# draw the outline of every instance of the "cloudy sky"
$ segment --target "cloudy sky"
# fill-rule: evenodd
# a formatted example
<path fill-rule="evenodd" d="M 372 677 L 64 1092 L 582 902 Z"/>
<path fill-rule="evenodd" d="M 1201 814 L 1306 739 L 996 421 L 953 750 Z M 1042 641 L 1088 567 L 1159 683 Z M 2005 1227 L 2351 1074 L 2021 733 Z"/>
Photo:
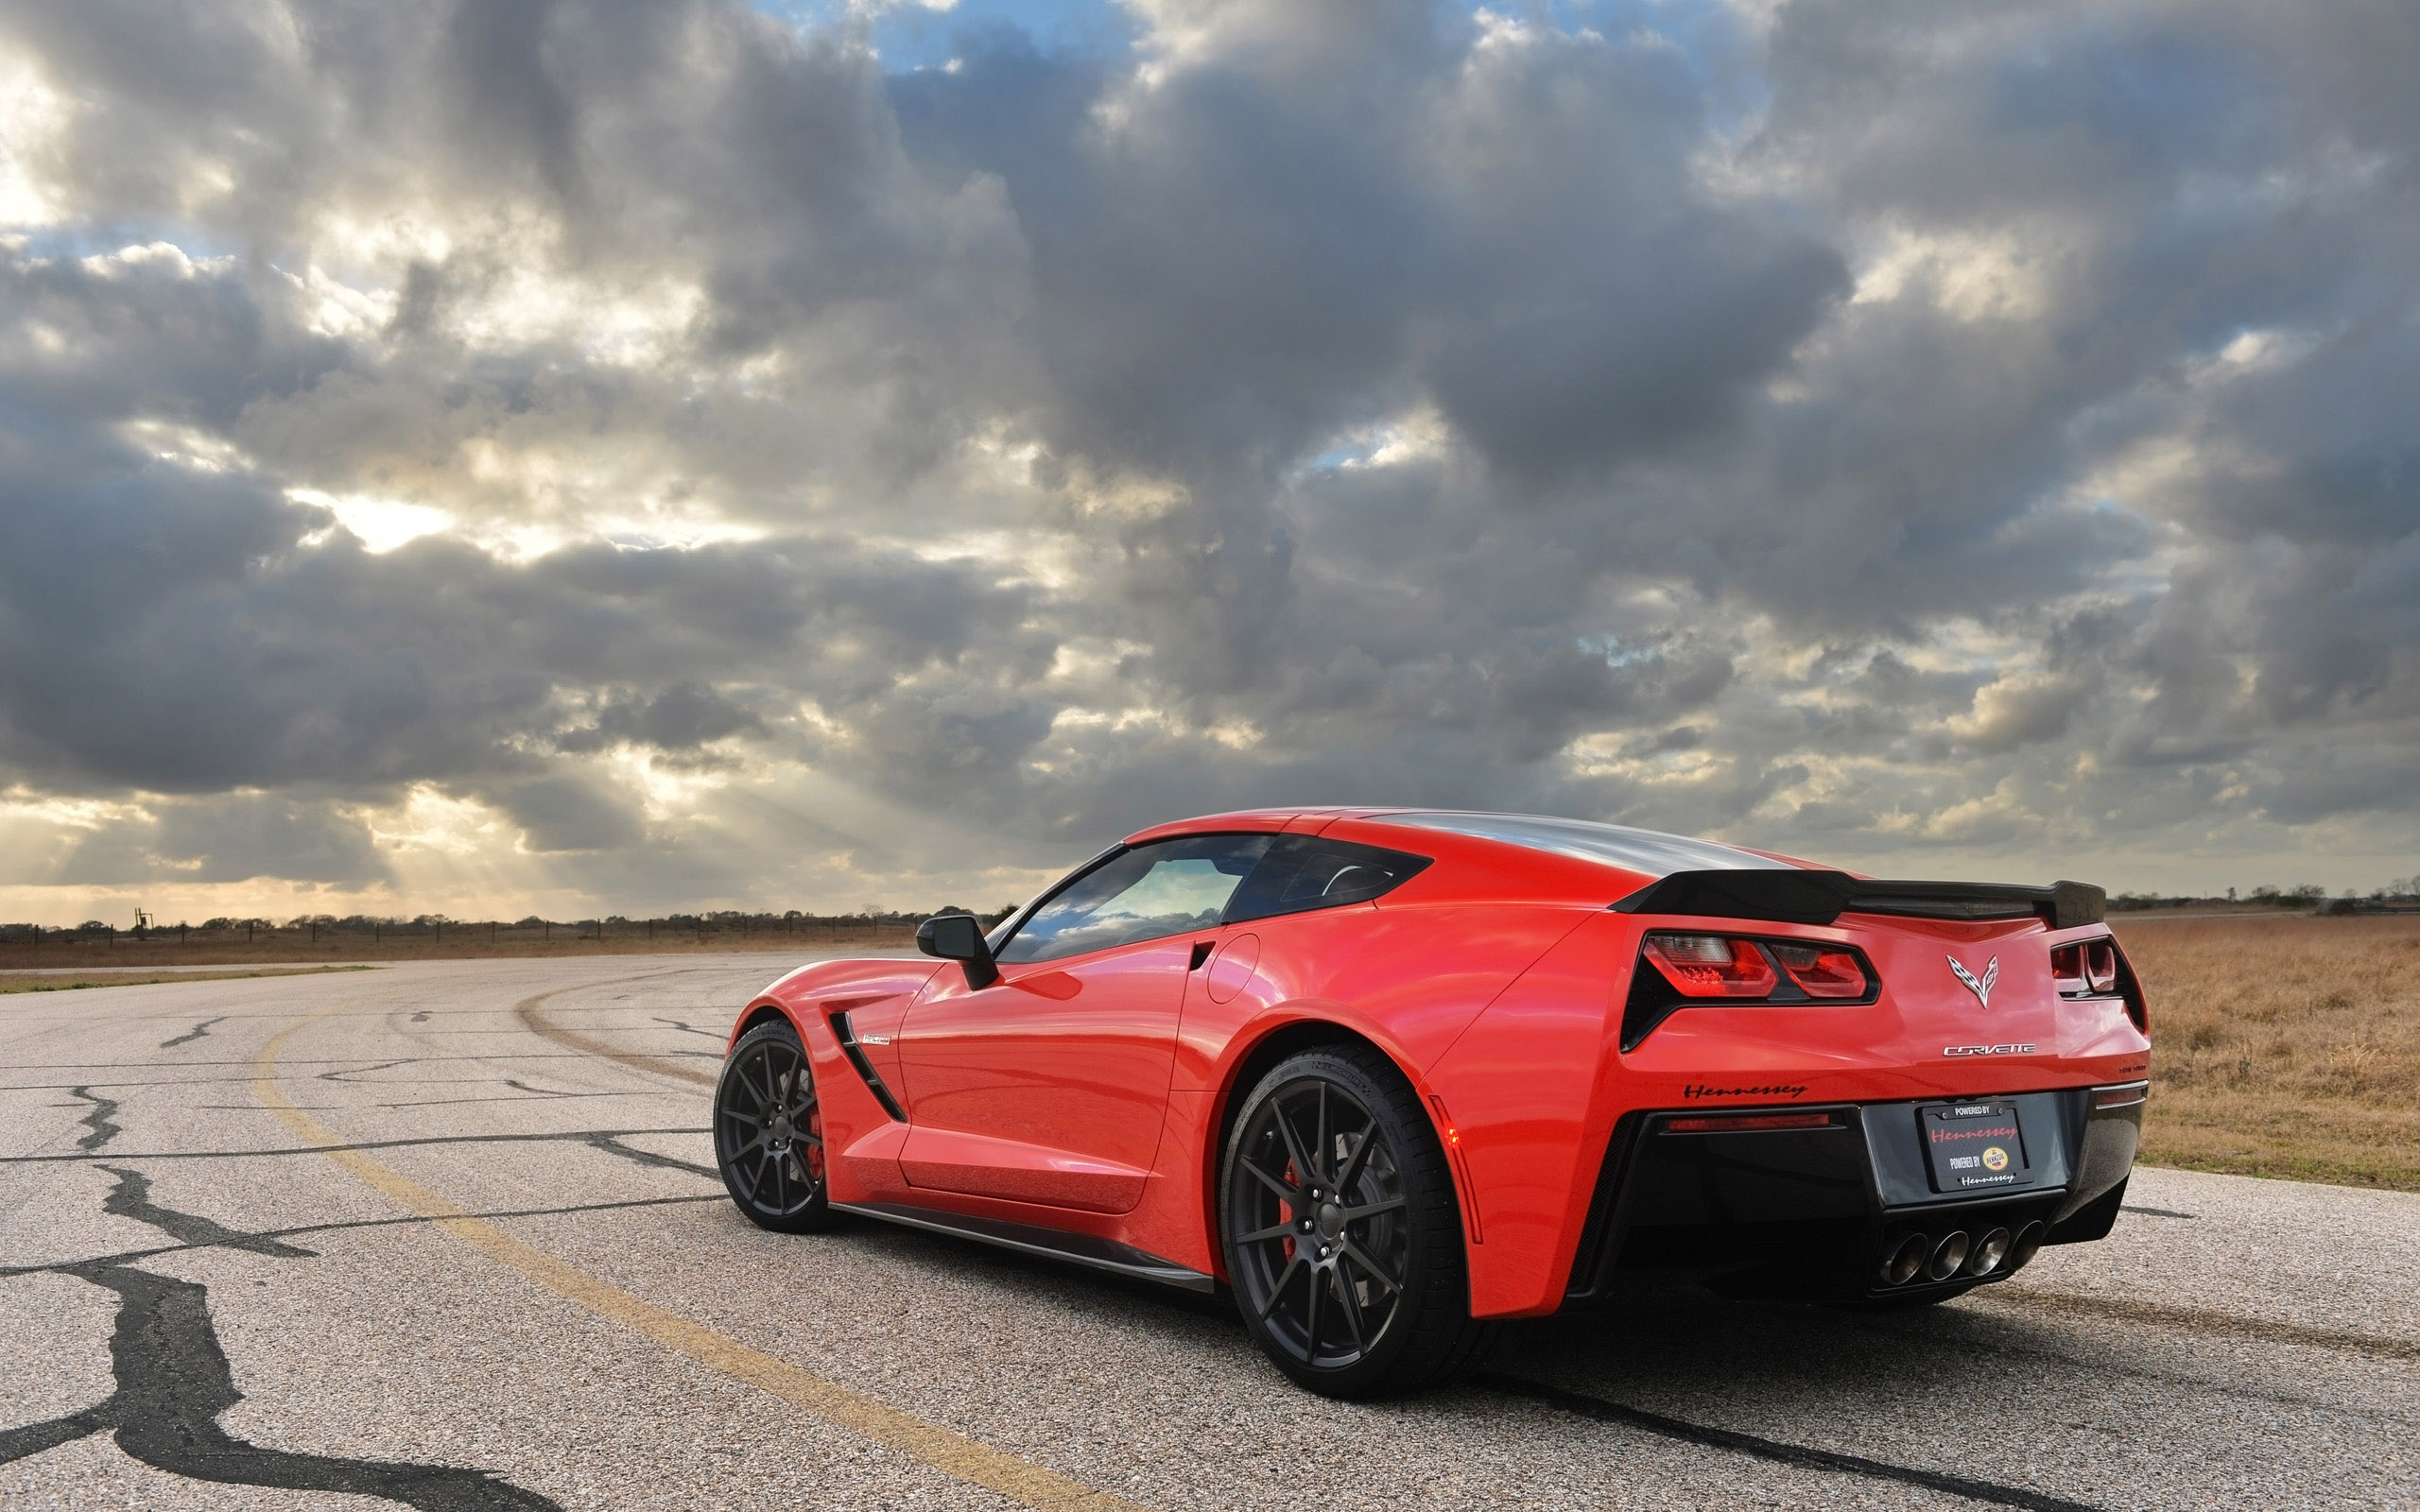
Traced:
<path fill-rule="evenodd" d="M 0 10 L 0 919 L 373 911 L 493 914 L 1002 902 L 1132 826 L 1240 804 L 1374 801 L 1545 811 L 1711 834 L 1878 871 L 2187 890 L 2302 881 L 2365 888 L 2420 867 L 2420 13 L 2409 2 L 1591 0 L 1480 9 L 1404 0 L 961 0 L 957 7 L 679 0 L 12 0 Z"/>

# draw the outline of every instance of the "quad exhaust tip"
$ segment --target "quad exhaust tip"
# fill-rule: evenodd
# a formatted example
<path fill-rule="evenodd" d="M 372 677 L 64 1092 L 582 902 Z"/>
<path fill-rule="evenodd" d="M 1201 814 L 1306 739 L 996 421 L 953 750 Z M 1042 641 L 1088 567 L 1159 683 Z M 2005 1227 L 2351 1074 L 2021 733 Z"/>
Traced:
<path fill-rule="evenodd" d="M 2029 1263 L 2038 1250 L 2047 1233 L 2046 1224 L 2038 1220 L 2028 1222 L 2013 1233 L 2007 1227 L 1994 1227 L 1978 1237 L 1957 1229 L 1937 1238 L 1923 1232 L 1906 1233 L 1891 1243 L 1884 1251 L 1877 1278 L 1882 1286 L 1894 1288 L 1910 1284 L 1920 1277 L 1934 1283 L 1959 1278 L 1978 1279 L 2013 1272 Z"/>
<path fill-rule="evenodd" d="M 1881 1278 L 1885 1284 L 1893 1287 L 1903 1285 L 1913 1280 L 1929 1252 L 1929 1243 L 1927 1236 L 1921 1233 L 1913 1233 L 1905 1236 L 1887 1253 L 1883 1264 Z"/>
<path fill-rule="evenodd" d="M 1975 1244 L 1965 1262 L 1964 1270 L 1969 1276 L 1979 1277 L 1987 1275 L 1996 1270 L 2010 1252 L 2013 1242 L 2011 1232 L 2006 1228 L 1994 1228 Z"/>
<path fill-rule="evenodd" d="M 1967 1261 L 1972 1243 L 1969 1235 L 1962 1230 L 1954 1230 L 1941 1238 L 1932 1250 L 1924 1271 L 1927 1280 L 1936 1281 L 1946 1280 L 1960 1272 Z"/>

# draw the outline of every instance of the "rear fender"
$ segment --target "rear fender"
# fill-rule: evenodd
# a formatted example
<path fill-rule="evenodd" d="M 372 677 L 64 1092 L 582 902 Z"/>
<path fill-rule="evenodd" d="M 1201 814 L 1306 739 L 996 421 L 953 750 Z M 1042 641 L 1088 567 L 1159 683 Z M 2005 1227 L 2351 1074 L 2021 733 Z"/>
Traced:
<path fill-rule="evenodd" d="M 1478 1233 L 1473 1194 L 1454 1143 L 1454 1132 L 1444 1120 L 1446 1109 L 1433 1086 L 1404 1048 L 1381 1024 L 1340 1003 L 1309 1002 L 1275 1005 L 1253 1019 L 1233 1040 L 1210 1092 L 1199 1095 L 1199 1127 L 1192 1132 L 1199 1161 L 1201 1231 L 1210 1238 L 1212 1272 L 1226 1280 L 1217 1203 L 1220 1165 L 1236 1112 L 1269 1069 L 1293 1052 L 1324 1043 L 1360 1043 L 1381 1053 L 1409 1082 L 1441 1146 L 1447 1151 L 1464 1227 L 1466 1251 Z"/>
<path fill-rule="evenodd" d="M 1431 1069 L 1429 1081 L 1455 1121 L 1484 1243 L 1471 1249 L 1472 1309 L 1478 1316 L 1538 1315 L 1559 1307 L 1618 1106 L 1612 1083 L 1622 1074 L 1617 1050 L 1621 1000 L 1636 953 L 1639 925 L 1628 916 L 1602 911 L 1573 931 L 1497 996 Z"/>

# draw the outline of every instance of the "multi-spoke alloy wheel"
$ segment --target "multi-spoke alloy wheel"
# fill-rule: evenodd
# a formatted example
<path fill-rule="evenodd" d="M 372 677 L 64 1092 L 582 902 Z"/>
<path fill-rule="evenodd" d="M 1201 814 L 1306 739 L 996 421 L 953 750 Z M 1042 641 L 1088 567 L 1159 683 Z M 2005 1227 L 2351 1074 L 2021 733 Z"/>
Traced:
<path fill-rule="evenodd" d="M 1272 1360 L 1299 1382 L 1336 1396 L 1364 1396 L 1426 1384 L 1475 1364 L 1485 1332 L 1469 1320 L 1459 1211 L 1437 1140 L 1399 1072 L 1374 1053 L 1344 1046 L 1299 1054 L 1265 1076 L 1236 1118 L 1222 1171 L 1222 1236 L 1238 1308 Z"/>
<path fill-rule="evenodd" d="M 825 1150 L 812 1074 L 795 1031 L 785 1022 L 772 1022 L 750 1030 L 735 1046 L 724 1067 L 716 1094 L 715 1142 L 718 1167 L 733 1199 L 752 1221 L 769 1229 L 795 1232 L 825 1227 L 830 1217 L 825 1180 Z"/>

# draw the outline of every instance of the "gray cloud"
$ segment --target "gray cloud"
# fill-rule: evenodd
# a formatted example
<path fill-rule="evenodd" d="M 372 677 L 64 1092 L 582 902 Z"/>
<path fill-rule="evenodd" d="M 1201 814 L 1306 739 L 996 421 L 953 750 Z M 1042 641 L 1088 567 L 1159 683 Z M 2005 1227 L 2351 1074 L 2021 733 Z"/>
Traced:
<path fill-rule="evenodd" d="M 54 885 L 134 885 L 166 880 L 198 884 L 242 883 L 263 878 L 355 888 L 388 880 L 388 868 L 359 817 L 310 799 L 245 793 L 164 803 L 154 814 L 110 822 L 82 836 L 44 881 Z"/>
<path fill-rule="evenodd" d="M 889 73 L 857 20 L 803 32 L 731 1 L 177 6 L 27 0 L 0 27 L 33 81 L 0 175 L 0 782 L 64 888 L 287 882 L 832 902 L 1020 885 L 1070 850 L 1167 814 L 1289 800 L 1478 803 L 1586 814 L 1894 864 L 2022 872 L 2101 866 L 2122 886 L 2297 866 L 2341 884 L 2411 872 L 2414 802 L 2394 781 L 2420 744 L 2420 475 L 2407 417 L 2416 367 L 2414 17 L 2393 3 L 2329 10 L 2079 0 L 1965 11 L 1824 1 L 1512 21 L 1447 8 L 1134 2 L 1132 47 L 1047 52 L 1011 27 L 961 30 L 952 67 Z"/>

